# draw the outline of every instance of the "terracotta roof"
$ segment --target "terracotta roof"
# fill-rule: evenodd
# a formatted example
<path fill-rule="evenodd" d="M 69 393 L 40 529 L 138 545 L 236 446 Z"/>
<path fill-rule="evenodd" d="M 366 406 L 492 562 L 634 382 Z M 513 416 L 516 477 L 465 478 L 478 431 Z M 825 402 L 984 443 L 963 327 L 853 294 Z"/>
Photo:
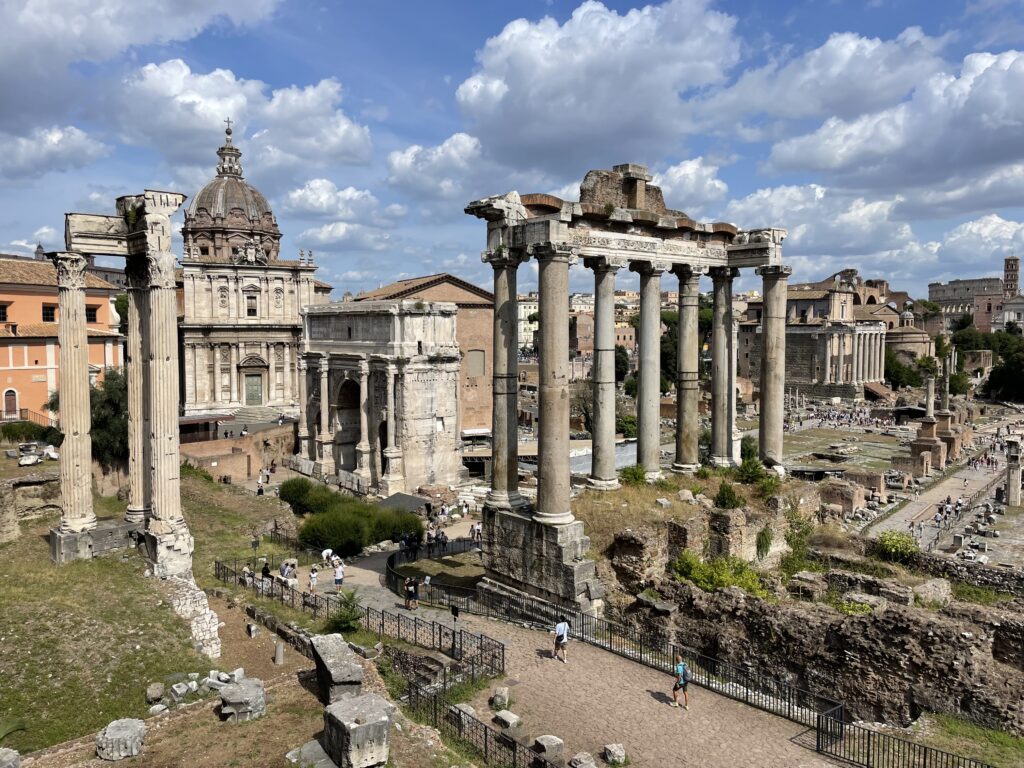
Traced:
<path fill-rule="evenodd" d="M 0 338 L 54 338 L 58 336 L 58 323 L 9 323 L 0 327 Z M 97 337 L 117 338 L 121 335 L 118 332 L 99 328 L 87 327 L 88 336 Z M 9 326 L 17 325 L 17 334 L 13 333 Z"/>
<path fill-rule="evenodd" d="M 56 268 L 52 262 L 32 259 L 13 258 L 0 256 L 0 284 L 32 285 L 57 288 Z M 86 278 L 86 288 L 91 289 L 104 289 L 114 291 L 121 291 L 118 287 L 87 271 Z"/>
<path fill-rule="evenodd" d="M 355 297 L 354 301 L 395 299 L 405 297 L 425 288 L 438 284 L 448 282 L 475 294 L 486 301 L 493 302 L 493 294 L 479 287 L 448 273 L 437 274 L 397 281 L 393 283 L 368 292 L 362 293 Z"/>
<path fill-rule="evenodd" d="M 325 288 L 333 290 L 333 285 L 321 280 L 313 278 L 313 283 L 316 288 Z"/>
<path fill-rule="evenodd" d="M 825 298 L 829 295 L 830 291 L 821 289 L 806 289 L 790 287 L 787 292 L 787 298 L 818 299 Z"/>

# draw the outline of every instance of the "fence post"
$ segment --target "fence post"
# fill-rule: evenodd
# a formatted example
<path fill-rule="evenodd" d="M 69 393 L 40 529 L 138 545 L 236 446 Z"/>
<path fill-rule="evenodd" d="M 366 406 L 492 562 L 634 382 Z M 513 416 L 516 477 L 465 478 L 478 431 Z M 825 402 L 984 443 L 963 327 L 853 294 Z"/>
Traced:
<path fill-rule="evenodd" d="M 872 730 L 866 730 L 867 738 L 867 748 L 864 765 L 868 768 L 872 768 L 872 755 L 871 742 Z"/>

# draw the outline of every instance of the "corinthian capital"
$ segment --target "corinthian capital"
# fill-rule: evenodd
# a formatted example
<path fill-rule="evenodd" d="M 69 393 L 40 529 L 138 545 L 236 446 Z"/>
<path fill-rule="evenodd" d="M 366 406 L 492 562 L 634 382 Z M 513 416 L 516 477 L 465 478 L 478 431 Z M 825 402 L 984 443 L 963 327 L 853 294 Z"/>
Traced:
<path fill-rule="evenodd" d="M 79 253 L 73 252 L 56 252 L 52 256 L 57 272 L 57 284 L 59 289 L 66 289 L 85 290 L 86 272 L 88 263 L 85 257 Z"/>
<path fill-rule="evenodd" d="M 148 250 L 146 257 L 146 264 L 148 271 L 148 279 L 150 288 L 163 288 L 172 290 L 176 287 L 175 272 L 175 255 L 169 251 Z"/>
<path fill-rule="evenodd" d="M 548 242 L 531 245 L 529 249 L 531 254 L 539 260 L 556 261 L 564 261 L 571 265 L 576 263 L 578 256 L 578 248 L 568 243 L 558 242 Z"/>

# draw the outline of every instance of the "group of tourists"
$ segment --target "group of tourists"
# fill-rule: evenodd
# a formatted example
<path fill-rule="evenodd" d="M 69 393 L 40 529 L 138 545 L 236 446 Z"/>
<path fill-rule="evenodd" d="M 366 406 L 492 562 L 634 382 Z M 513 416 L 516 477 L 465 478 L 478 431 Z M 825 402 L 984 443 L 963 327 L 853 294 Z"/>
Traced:
<path fill-rule="evenodd" d="M 426 544 L 428 557 L 432 556 L 435 545 L 440 553 L 447 552 L 447 546 L 449 539 L 445 531 L 435 527 L 435 523 L 429 523 L 426 534 Z"/>

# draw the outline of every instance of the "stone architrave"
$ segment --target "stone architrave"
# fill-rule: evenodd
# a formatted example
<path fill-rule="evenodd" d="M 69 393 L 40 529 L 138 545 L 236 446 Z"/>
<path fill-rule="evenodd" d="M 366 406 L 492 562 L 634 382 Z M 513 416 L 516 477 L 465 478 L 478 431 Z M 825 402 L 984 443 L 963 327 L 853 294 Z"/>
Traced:
<path fill-rule="evenodd" d="M 91 419 L 87 329 L 85 315 L 85 289 L 87 261 L 80 253 L 60 252 L 51 255 L 56 267 L 59 298 L 59 313 L 58 334 L 61 378 L 60 389 L 60 405 L 61 425 L 65 438 L 61 447 L 60 478 L 62 501 L 62 514 L 59 532 L 75 534 L 93 530 L 97 523 L 92 501 L 91 480 Z"/>
<path fill-rule="evenodd" d="M 489 508 L 524 512 L 529 505 L 518 491 L 518 353 L 517 268 L 529 257 L 525 252 L 502 247 L 482 254 L 482 260 L 493 268 L 494 304 L 493 324 L 492 423 L 492 483 L 486 502 Z"/>
<path fill-rule="evenodd" d="M 637 464 L 643 467 L 648 480 L 656 480 L 662 476 L 660 465 L 660 387 L 661 371 L 660 367 L 661 309 L 661 274 L 669 265 L 659 262 L 635 262 L 630 263 L 630 270 L 640 274 L 640 362 L 637 398 Z"/>
<path fill-rule="evenodd" d="M 768 466 L 781 465 L 783 460 L 786 308 L 787 296 L 787 281 L 792 269 L 782 266 L 758 267 L 757 272 L 763 279 L 763 306 L 761 352 L 761 382 L 759 428 L 759 451 L 761 460 Z"/>
<path fill-rule="evenodd" d="M 679 325 L 677 355 L 676 454 L 672 469 L 677 472 L 693 472 L 699 467 L 699 314 L 699 284 L 700 272 L 686 265 L 673 268 L 679 280 Z"/>
<path fill-rule="evenodd" d="M 127 377 L 128 393 L 129 497 L 125 517 L 126 522 L 143 523 L 150 510 L 152 492 L 150 426 L 148 412 L 151 385 L 147 361 L 149 329 L 149 276 L 143 259 L 129 259 L 126 264 L 127 293 L 128 299 Z"/>
<path fill-rule="evenodd" d="M 616 419 L 615 372 L 615 318 L 614 297 L 616 272 L 625 265 L 625 260 L 604 259 L 586 259 L 585 266 L 593 270 L 595 282 L 595 304 L 594 357 L 592 373 L 593 397 L 592 467 L 588 483 L 589 487 L 599 490 L 612 490 L 619 487 L 615 465 L 615 427 Z"/>
<path fill-rule="evenodd" d="M 576 262 L 576 252 L 572 247 L 558 244 L 543 244 L 533 248 L 539 264 L 539 297 L 541 332 L 539 395 L 538 501 L 534 519 L 548 525 L 564 525 L 574 521 L 570 508 L 570 469 L 568 461 L 570 425 L 568 310 L 568 278 L 570 264 Z"/>

